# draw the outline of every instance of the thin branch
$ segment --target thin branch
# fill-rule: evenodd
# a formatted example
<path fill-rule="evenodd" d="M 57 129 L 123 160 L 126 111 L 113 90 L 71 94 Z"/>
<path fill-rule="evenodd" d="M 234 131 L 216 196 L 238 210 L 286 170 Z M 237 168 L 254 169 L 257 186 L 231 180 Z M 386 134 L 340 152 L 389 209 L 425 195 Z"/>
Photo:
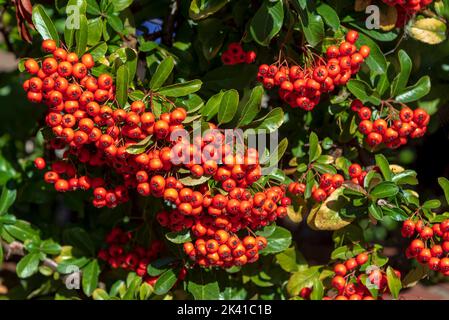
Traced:
<path fill-rule="evenodd" d="M 166 18 L 163 24 L 162 33 L 162 43 L 167 46 L 171 47 L 173 40 L 173 34 L 175 30 L 175 26 L 176 18 L 180 5 L 180 1 L 178 0 L 172 0 L 170 7 L 170 12 L 168 16 Z"/>
<path fill-rule="evenodd" d="M 26 255 L 26 251 L 22 242 L 14 241 L 10 243 L 9 244 L 1 240 L 1 244 L 4 250 L 5 254 L 5 260 L 7 260 L 12 256 L 24 256 Z M 43 264 L 48 267 L 54 271 L 57 271 L 58 264 L 53 260 L 48 258 L 43 259 Z"/>

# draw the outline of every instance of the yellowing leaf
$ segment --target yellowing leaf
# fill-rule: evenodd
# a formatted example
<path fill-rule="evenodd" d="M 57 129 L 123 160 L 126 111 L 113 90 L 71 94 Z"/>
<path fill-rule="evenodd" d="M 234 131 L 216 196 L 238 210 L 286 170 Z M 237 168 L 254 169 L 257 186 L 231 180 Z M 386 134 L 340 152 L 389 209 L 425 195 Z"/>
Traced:
<path fill-rule="evenodd" d="M 293 223 L 298 224 L 302 221 L 304 216 L 306 213 L 307 207 L 305 201 L 301 198 L 297 198 L 299 199 L 293 201 L 293 204 L 288 207 L 287 206 L 287 211 L 288 217 Z"/>
<path fill-rule="evenodd" d="M 342 228 L 350 224 L 352 220 L 348 219 L 344 219 L 339 215 L 339 211 L 343 208 L 348 205 L 348 201 L 343 195 L 343 187 L 336 190 L 321 204 L 314 206 L 311 211 L 308 217 L 307 222 L 312 229 L 323 230 L 337 230 Z"/>
<path fill-rule="evenodd" d="M 403 172 L 405 169 L 402 167 L 398 165 L 396 165 L 392 164 L 394 165 L 389 165 L 390 171 L 395 174 L 397 174 Z"/>
<path fill-rule="evenodd" d="M 390 6 L 384 6 L 384 7 L 380 12 L 380 29 L 384 31 L 390 31 L 395 28 L 397 19 L 397 11 L 396 7 Z"/>
<path fill-rule="evenodd" d="M 446 39 L 446 27 L 445 23 L 435 18 L 426 18 L 415 21 L 413 25 L 410 27 L 409 32 L 412 37 L 417 40 L 429 44 L 436 44 L 440 43 Z"/>

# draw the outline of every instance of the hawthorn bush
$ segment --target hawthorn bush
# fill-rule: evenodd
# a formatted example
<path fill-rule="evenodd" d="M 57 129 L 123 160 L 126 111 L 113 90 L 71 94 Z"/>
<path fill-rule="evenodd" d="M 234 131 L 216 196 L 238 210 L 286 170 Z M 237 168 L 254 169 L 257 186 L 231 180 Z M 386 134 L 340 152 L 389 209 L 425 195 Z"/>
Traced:
<path fill-rule="evenodd" d="M 446 23 L 449 18 L 448 0 L 387 1 L 223 0 L 134 0 L 0 1 L 2 48 L 18 59 L 17 68 L 1 74 L 0 145 L 0 263 L 0 296 L 11 299 L 51 298 L 58 299 L 256 299 L 368 300 L 400 297 L 400 291 L 422 281 L 437 283 L 449 276 L 449 180 L 443 177 L 448 168 L 442 150 L 447 144 L 447 136 L 438 141 L 447 119 L 446 104 L 448 79 Z M 272 143 L 255 148 L 248 142 L 256 136 Z M 414 169 L 426 175 L 426 182 L 419 185 Z M 239 129 L 230 140 L 224 129 Z"/>

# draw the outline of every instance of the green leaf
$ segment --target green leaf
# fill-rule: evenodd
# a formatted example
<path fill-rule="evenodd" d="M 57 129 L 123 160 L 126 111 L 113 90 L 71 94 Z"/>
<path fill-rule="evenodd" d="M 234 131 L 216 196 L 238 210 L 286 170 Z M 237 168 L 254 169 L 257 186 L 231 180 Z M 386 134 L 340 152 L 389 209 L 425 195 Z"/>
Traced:
<path fill-rule="evenodd" d="M 82 56 L 85 52 L 87 47 L 88 35 L 88 27 L 87 20 L 86 16 L 82 15 L 80 17 L 80 26 L 79 30 L 76 31 L 76 52 L 78 56 Z"/>
<path fill-rule="evenodd" d="M 276 226 L 275 230 L 274 231 L 271 235 L 267 237 L 267 247 L 260 251 L 261 254 L 267 254 L 280 252 L 286 249 L 290 246 L 292 239 L 291 233 L 288 230 L 281 227 Z"/>
<path fill-rule="evenodd" d="M 313 162 L 319 158 L 321 154 L 321 147 L 319 144 L 319 140 L 317 135 L 313 132 L 311 132 L 309 138 L 309 163 L 311 163 Z"/>
<path fill-rule="evenodd" d="M 320 4 L 316 9 L 318 13 L 333 30 L 336 31 L 340 26 L 340 20 L 337 13 L 336 12 L 332 7 L 324 3 Z"/>
<path fill-rule="evenodd" d="M 168 78 L 172 71 L 174 67 L 174 59 L 170 56 L 163 60 L 157 68 L 155 72 L 150 81 L 150 89 L 152 90 L 156 90 L 160 88 L 165 82 Z"/>
<path fill-rule="evenodd" d="M 369 46 L 371 50 L 369 56 L 366 60 L 366 63 L 370 69 L 373 74 L 382 74 L 386 72 L 387 68 L 387 62 L 385 57 L 383 53 L 375 41 L 374 41 L 364 34 L 360 33 L 357 43 L 358 46 L 365 45 Z"/>
<path fill-rule="evenodd" d="M 165 235 L 167 239 L 171 242 L 178 244 L 181 244 L 190 241 L 192 241 L 189 229 L 187 229 L 177 232 L 170 232 Z"/>
<path fill-rule="evenodd" d="M 116 86 L 116 98 L 118 103 L 120 107 L 124 108 L 128 100 L 128 92 L 129 78 L 128 69 L 126 65 L 122 65 L 118 68 L 117 73 Z"/>
<path fill-rule="evenodd" d="M 319 266 L 315 266 L 305 270 L 293 273 L 288 281 L 287 286 L 287 290 L 290 296 L 297 296 L 303 288 L 307 287 L 311 288 L 313 286 L 315 279 L 318 279 L 320 274 L 319 270 L 320 268 Z"/>
<path fill-rule="evenodd" d="M 318 45 L 324 38 L 325 35 L 324 30 L 324 24 L 321 16 L 307 11 L 308 12 L 301 12 L 300 16 L 300 20 L 303 32 L 308 44 L 314 47 Z"/>
<path fill-rule="evenodd" d="M 410 58 L 407 53 L 403 50 L 400 50 L 398 54 L 398 58 L 400 63 L 400 71 L 394 79 L 391 86 L 391 96 L 395 96 L 402 92 L 406 86 L 408 82 L 412 68 L 412 62 Z"/>
<path fill-rule="evenodd" d="M 272 132 L 278 129 L 282 124 L 284 120 L 284 113 L 282 109 L 283 108 L 278 107 L 273 109 L 267 114 L 267 115 L 260 119 L 256 120 L 251 123 L 251 127 L 255 128 L 256 129 L 264 129 L 270 131 L 268 132 Z"/>
<path fill-rule="evenodd" d="M 430 92 L 431 86 L 430 76 L 423 76 L 412 86 L 406 88 L 399 93 L 395 98 L 395 100 L 399 102 L 406 103 L 412 102 L 418 100 L 426 95 Z"/>
<path fill-rule="evenodd" d="M 187 186 L 194 186 L 202 184 L 209 180 L 212 177 L 208 176 L 203 176 L 199 178 L 195 178 L 191 176 L 187 176 L 178 180 L 184 185 Z"/>
<path fill-rule="evenodd" d="M 106 291 L 102 289 L 98 288 L 94 290 L 92 294 L 92 298 L 95 300 L 109 300 L 110 298 L 110 297 Z"/>
<path fill-rule="evenodd" d="M 398 299 L 400 289 L 402 288 L 401 281 L 396 274 L 393 269 L 394 268 L 388 267 L 386 271 L 388 287 L 392 296 L 394 299 Z"/>
<path fill-rule="evenodd" d="M 97 288 L 98 284 L 98 278 L 100 273 L 100 269 L 98 263 L 99 262 L 95 259 L 88 263 L 82 270 L 82 287 L 83 291 L 87 296 L 91 296 L 94 290 Z"/>
<path fill-rule="evenodd" d="M 448 179 L 444 177 L 440 177 L 439 179 L 438 177 L 438 182 L 440 186 L 443 189 L 445 196 L 446 201 L 449 205 L 449 181 Z"/>
<path fill-rule="evenodd" d="M 159 295 L 163 295 L 165 294 L 173 287 L 177 280 L 177 274 L 172 269 L 166 271 L 160 276 L 155 284 L 154 289 L 155 294 Z"/>
<path fill-rule="evenodd" d="M 262 163 L 265 164 L 271 167 L 275 166 L 282 158 L 288 146 L 288 139 L 284 138 L 276 147 L 270 155 L 266 162 Z"/>
<path fill-rule="evenodd" d="M 1 215 L 5 214 L 10 207 L 14 202 L 16 198 L 17 190 L 15 189 L 10 189 L 7 185 L 3 185 L 2 192 L 0 196 L 0 215 Z"/>
<path fill-rule="evenodd" d="M 100 15 L 101 13 L 101 11 L 99 5 L 98 5 L 96 0 L 87 0 L 87 12 L 92 15 Z"/>
<path fill-rule="evenodd" d="M 45 253 L 47 254 L 54 255 L 58 255 L 61 251 L 61 246 L 57 243 L 51 240 L 44 240 L 40 245 L 40 250 Z"/>
<path fill-rule="evenodd" d="M 112 3 L 114 7 L 115 11 L 122 11 L 128 7 L 133 3 L 133 0 L 111 0 Z"/>
<path fill-rule="evenodd" d="M 122 21 L 118 16 L 114 15 L 108 15 L 107 17 L 107 21 L 114 31 L 120 34 L 122 34 L 124 29 L 124 26 Z"/>
<path fill-rule="evenodd" d="M 153 143 L 152 136 L 153 135 L 149 135 L 142 140 L 135 144 L 130 145 L 126 148 L 126 152 L 130 154 L 135 154 L 135 155 L 139 154 L 144 153 L 149 146 Z"/>
<path fill-rule="evenodd" d="M 191 276 L 189 276 L 189 280 L 187 285 L 187 289 L 193 296 L 195 300 L 217 300 L 220 295 L 220 290 L 219 285 L 212 273 L 208 272 L 201 268 L 198 272 L 193 272 Z"/>
<path fill-rule="evenodd" d="M 222 99 L 224 92 L 220 91 L 220 92 L 210 97 L 205 106 L 201 110 L 201 114 L 206 117 L 207 122 L 208 121 L 214 117 L 218 112 Z"/>
<path fill-rule="evenodd" d="M 361 80 L 356 79 L 352 79 L 348 81 L 347 86 L 350 92 L 364 103 L 369 102 L 375 105 L 379 105 L 381 101 L 380 98 L 375 95 L 373 95 L 374 93 L 373 89 L 365 82 Z"/>
<path fill-rule="evenodd" d="M 140 286 L 139 292 L 139 296 L 140 300 L 145 300 L 149 299 L 150 296 L 154 291 L 153 287 L 149 284 L 145 282 Z"/>
<path fill-rule="evenodd" d="M 88 20 L 88 30 L 87 34 L 88 36 L 87 41 L 87 45 L 92 46 L 96 46 L 101 39 L 103 22 L 102 22 L 101 18 L 97 18 L 93 19 Z"/>
<path fill-rule="evenodd" d="M 313 282 L 312 291 L 310 297 L 311 300 L 322 300 L 324 293 L 324 288 L 323 284 L 320 280 L 319 278 L 314 278 Z"/>
<path fill-rule="evenodd" d="M 300 269 L 307 268 L 307 262 L 303 256 L 296 248 L 293 246 L 281 252 L 276 255 L 276 262 L 280 265 L 282 269 L 289 273 L 299 271 Z"/>
<path fill-rule="evenodd" d="M 17 263 L 16 270 L 18 277 L 23 278 L 27 278 L 31 276 L 37 272 L 38 270 L 40 259 L 40 253 L 30 253 L 25 256 Z"/>
<path fill-rule="evenodd" d="M 386 182 L 382 182 L 377 185 L 371 190 L 370 195 L 376 198 L 386 198 L 394 196 L 399 192 L 399 187 L 394 183 L 393 182 L 385 181 Z"/>
<path fill-rule="evenodd" d="M 147 270 L 148 274 L 151 276 L 159 276 L 169 268 L 170 268 L 170 264 L 175 261 L 177 260 L 171 257 L 164 257 L 153 261 L 148 265 Z"/>
<path fill-rule="evenodd" d="M 59 36 L 55 26 L 45 11 L 42 5 L 38 4 L 33 6 L 32 16 L 32 20 L 35 27 L 44 40 L 49 39 L 53 39 L 59 46 Z"/>
<path fill-rule="evenodd" d="M 440 207 L 441 206 L 441 202 L 437 199 L 431 199 L 433 200 L 429 200 L 425 201 L 423 205 L 422 204 L 422 208 L 427 209 L 436 209 Z"/>
<path fill-rule="evenodd" d="M 164 96 L 174 97 L 178 97 L 185 96 L 198 91 L 201 87 L 203 83 L 199 80 L 192 80 L 186 82 L 175 84 L 160 88 L 158 91 L 158 93 Z"/>
<path fill-rule="evenodd" d="M 268 46 L 272 38 L 278 34 L 282 27 L 284 17 L 284 13 L 283 2 L 280 0 L 273 1 L 265 0 L 252 19 L 250 23 L 250 32 L 254 40 L 259 44 L 263 46 Z"/>
<path fill-rule="evenodd" d="M 3 247 L 0 243 L 0 263 L 2 266 L 3 262 L 4 256 L 3 250 Z"/>
<path fill-rule="evenodd" d="M 394 175 L 392 179 L 392 181 L 399 185 L 407 184 L 412 185 L 417 185 L 418 183 L 417 177 L 416 179 L 417 174 L 415 171 L 409 170 L 405 170 L 401 172 Z"/>
<path fill-rule="evenodd" d="M 14 223 L 16 224 L 12 224 L 4 225 L 3 227 L 8 233 L 16 239 L 25 242 L 23 241 L 30 240 L 35 240 L 39 239 L 39 233 L 34 229 L 31 226 L 28 222 L 22 220 L 18 220 Z"/>
<path fill-rule="evenodd" d="M 230 122 L 233 118 L 237 110 L 238 105 L 239 101 L 239 95 L 237 91 L 233 89 L 232 90 L 226 91 L 223 95 L 218 112 L 218 120 L 220 124 L 224 124 Z"/>
<path fill-rule="evenodd" d="M 376 164 L 379 168 L 381 171 L 383 176 L 386 181 L 390 181 L 392 180 L 392 176 L 388 161 L 385 156 L 381 154 L 377 154 L 375 157 Z"/>
<path fill-rule="evenodd" d="M 194 20 L 198 20 L 203 19 L 215 13 L 224 7 L 231 0 L 209 0 L 205 1 L 199 0 L 192 0 L 190 4 L 189 13 L 190 18 Z"/>
<path fill-rule="evenodd" d="M 368 206 L 368 210 L 370 214 L 374 219 L 378 220 L 382 220 L 383 216 L 382 210 L 374 203 L 371 203 L 369 207 Z"/>
<path fill-rule="evenodd" d="M 262 100 L 264 94 L 264 90 L 262 86 L 255 86 L 251 92 L 249 99 L 241 111 L 239 119 L 237 123 L 237 127 L 245 126 L 251 123 L 257 115 L 259 113 Z"/>

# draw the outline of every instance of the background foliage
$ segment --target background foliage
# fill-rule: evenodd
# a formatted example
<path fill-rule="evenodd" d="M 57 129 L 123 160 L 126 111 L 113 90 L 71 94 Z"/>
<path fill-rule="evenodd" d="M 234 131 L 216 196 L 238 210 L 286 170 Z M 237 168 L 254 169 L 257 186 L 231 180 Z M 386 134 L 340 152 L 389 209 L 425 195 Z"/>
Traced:
<path fill-rule="evenodd" d="M 185 282 L 175 284 L 178 270 L 168 267 L 164 260 L 150 272 L 161 277 L 153 288 L 134 274 L 107 270 L 95 259 L 106 233 L 116 224 L 132 226 L 132 215 L 146 215 L 153 221 L 154 213 L 148 200 L 136 198 L 132 205 L 125 205 L 113 210 L 93 208 L 82 193 L 58 194 L 43 183 L 41 175 L 33 169 L 32 160 L 43 153 L 42 120 L 43 109 L 27 102 L 20 85 L 24 80 L 14 65 L 3 65 L 0 76 L 0 237 L 3 243 L 21 243 L 22 248 L 0 247 L 0 262 L 9 258 L 0 272 L 1 285 L 8 298 L 30 298 L 161 299 L 179 298 L 212 299 L 284 299 L 294 297 L 306 286 L 314 288 L 313 300 L 322 298 L 322 282 L 329 278 L 328 261 L 352 256 L 360 252 L 360 245 L 374 245 L 378 265 L 385 264 L 380 245 L 391 248 L 394 256 L 390 264 L 403 270 L 412 270 L 402 285 L 407 286 L 431 272 L 406 260 L 403 251 L 405 244 L 396 230 L 409 211 L 378 207 L 381 198 L 398 205 L 404 203 L 424 211 L 432 219 L 446 216 L 447 202 L 436 178 L 449 175 L 447 158 L 442 151 L 448 148 L 448 122 L 449 42 L 445 41 L 449 4 L 446 0 L 436 2 L 431 11 L 413 19 L 403 28 L 396 28 L 389 8 L 381 4 L 382 25 L 380 30 L 366 30 L 364 23 L 367 15 L 359 7 L 363 1 L 241 0 L 195 0 L 189 1 L 97 0 L 34 1 L 32 12 L 16 15 L 17 4 L 27 5 L 28 1 L 0 1 L 2 53 L 18 58 L 38 56 L 41 36 L 62 40 L 78 54 L 88 51 L 99 61 L 93 73 L 112 72 L 123 90 L 116 98 L 127 101 L 127 88 L 150 88 L 168 96 L 189 96 L 178 101 L 207 120 L 214 119 L 225 127 L 262 127 L 280 130 L 281 138 L 288 137 L 288 145 L 275 178 L 287 184 L 293 174 L 301 174 L 312 164 L 320 171 L 346 170 L 349 159 L 367 166 L 376 164 L 382 169 L 371 186 L 368 182 L 364 190 L 353 189 L 349 199 L 363 198 L 360 213 L 344 211 L 343 206 L 330 212 L 323 207 L 298 206 L 279 227 L 262 230 L 272 245 L 260 261 L 241 270 L 190 272 Z M 361 31 L 360 43 L 371 46 L 371 55 L 359 76 L 308 113 L 285 107 L 276 95 L 262 89 L 256 83 L 257 65 L 251 64 L 224 66 L 219 55 L 231 42 L 242 41 L 244 49 L 257 51 L 257 64 L 275 61 L 281 52 L 301 64 L 304 45 L 319 53 L 323 51 L 333 37 L 341 37 L 348 27 Z M 412 141 L 398 150 L 366 150 L 356 129 L 355 117 L 349 108 L 349 97 L 355 97 L 374 106 L 389 98 L 426 109 L 432 116 L 428 134 L 424 138 Z M 61 281 L 67 264 L 76 264 L 82 271 L 82 290 L 67 290 Z M 65 29 L 67 5 L 78 5 L 83 16 L 80 30 L 75 32 Z M 319 225 L 323 214 L 352 221 L 349 225 Z M 254 103 L 247 118 L 239 112 L 250 98 Z M 145 239 L 161 237 L 159 231 L 150 224 Z M 163 60 L 168 71 L 165 76 L 154 76 Z M 183 87 L 159 89 L 165 84 L 183 82 Z M 229 109 L 223 109 L 223 99 L 234 99 Z M 407 171 L 396 171 L 389 163 L 407 167 Z M 408 189 L 412 186 L 419 193 L 421 201 Z M 131 99 L 138 99 L 141 93 L 135 90 Z M 436 275 L 430 281 L 440 280 Z"/>

